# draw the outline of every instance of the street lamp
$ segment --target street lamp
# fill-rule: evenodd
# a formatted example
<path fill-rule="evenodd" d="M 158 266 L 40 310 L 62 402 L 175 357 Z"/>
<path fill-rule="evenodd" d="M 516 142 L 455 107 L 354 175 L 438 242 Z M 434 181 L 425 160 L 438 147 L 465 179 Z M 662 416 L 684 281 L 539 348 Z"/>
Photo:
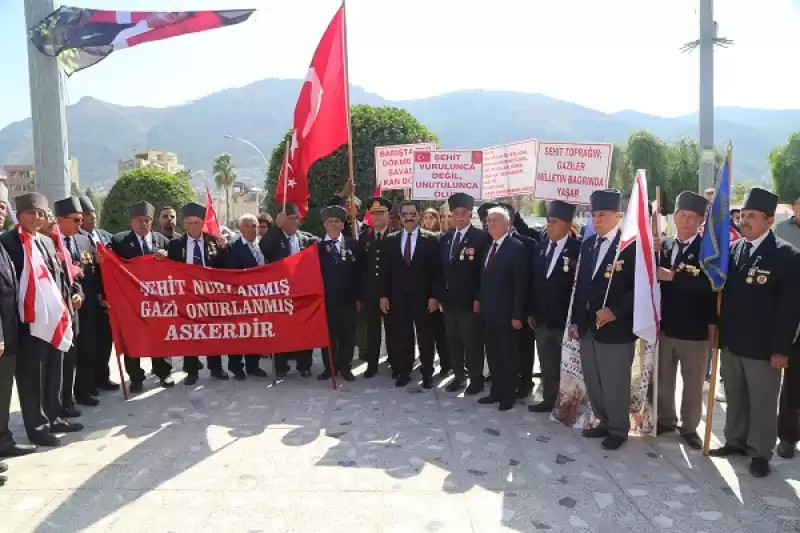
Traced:
<path fill-rule="evenodd" d="M 224 138 L 238 141 L 248 145 L 254 149 L 259 154 L 263 161 L 267 172 L 269 168 L 269 162 L 263 153 L 256 145 L 249 141 L 245 139 L 231 135 L 225 134 Z"/>

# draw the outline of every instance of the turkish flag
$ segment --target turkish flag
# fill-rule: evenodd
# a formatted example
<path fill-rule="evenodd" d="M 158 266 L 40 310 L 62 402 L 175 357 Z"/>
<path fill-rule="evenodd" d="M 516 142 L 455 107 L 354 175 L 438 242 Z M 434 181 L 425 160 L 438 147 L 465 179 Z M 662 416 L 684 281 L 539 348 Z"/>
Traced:
<path fill-rule="evenodd" d="M 292 202 L 298 206 L 301 218 L 307 213 L 309 198 L 308 173 L 312 165 L 318 160 L 329 155 L 349 140 L 349 123 L 347 106 L 344 39 L 344 6 L 342 6 L 332 19 L 315 52 L 295 108 L 289 155 L 285 160 L 276 188 L 276 202 L 284 203 L 284 186 L 286 190 L 286 202 Z"/>
<path fill-rule="evenodd" d="M 730 238 L 730 243 L 734 243 L 735 242 L 741 238 L 741 236 L 735 227 L 734 227 L 732 223 L 729 230 Z"/>
<path fill-rule="evenodd" d="M 214 208 L 211 194 L 207 185 L 206 190 L 206 211 L 203 229 L 204 232 L 214 236 L 221 236 L 221 231 L 216 212 Z"/>
<path fill-rule="evenodd" d="M 370 206 L 368 206 L 365 214 L 363 219 L 363 223 L 368 226 L 372 228 L 372 215 L 371 211 Z M 381 197 L 382 195 L 381 185 L 378 183 L 374 192 L 373 198 Z"/>

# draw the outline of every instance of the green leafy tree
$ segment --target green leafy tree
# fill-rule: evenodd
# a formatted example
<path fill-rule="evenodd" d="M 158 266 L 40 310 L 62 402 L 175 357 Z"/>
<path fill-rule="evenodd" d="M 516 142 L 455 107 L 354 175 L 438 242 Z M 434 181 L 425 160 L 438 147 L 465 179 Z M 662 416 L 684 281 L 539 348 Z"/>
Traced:
<path fill-rule="evenodd" d="M 192 175 L 192 171 L 189 169 L 183 168 L 185 169 L 178 170 L 175 174 L 176 176 L 186 180 L 187 181 L 191 181 Z"/>
<path fill-rule="evenodd" d="M 749 183 L 735 183 L 732 188 L 731 196 L 730 200 L 731 204 L 741 204 L 744 202 L 744 198 L 746 194 L 754 185 Z"/>
<path fill-rule="evenodd" d="M 351 118 L 353 141 L 355 181 L 355 195 L 363 200 L 370 198 L 375 191 L 375 147 L 382 146 L 437 141 L 436 136 L 405 110 L 392 107 L 376 107 L 365 105 L 358 105 L 351 108 Z M 311 199 L 309 211 L 303 223 L 304 230 L 317 234 L 321 232 L 320 210 L 328 200 L 342 190 L 348 178 L 348 167 L 347 146 L 344 145 L 329 156 L 318 161 L 310 169 L 308 178 Z M 269 211 L 276 213 L 282 208 L 274 201 L 274 194 L 284 155 L 286 143 L 290 135 L 290 131 L 272 152 L 265 188 L 270 196 Z M 403 191 L 384 191 L 382 195 L 395 202 L 403 199 Z M 438 208 L 442 202 L 427 202 L 422 205 L 423 209 L 430 205 Z"/>
<path fill-rule="evenodd" d="M 629 197 L 633 184 L 634 174 L 631 170 L 630 164 L 625 147 L 615 143 L 613 149 L 611 164 L 611 168 L 609 174 L 609 187 L 619 189 L 624 197 Z"/>
<path fill-rule="evenodd" d="M 129 218 L 128 209 L 130 205 L 142 201 L 146 201 L 154 205 L 157 213 L 164 205 L 171 205 L 177 208 L 196 199 L 196 195 L 188 182 L 163 169 L 146 167 L 127 172 L 118 179 L 105 199 L 102 206 L 101 218 L 104 229 L 113 232 L 123 231 L 129 227 Z"/>
<path fill-rule="evenodd" d="M 698 190 L 698 181 L 700 161 L 698 143 L 692 139 L 684 138 L 668 147 L 667 157 L 666 178 L 662 186 L 662 193 L 661 204 L 663 213 L 672 213 L 674 209 L 676 196 L 685 190 L 694 191 Z"/>
<path fill-rule="evenodd" d="M 236 178 L 232 156 L 226 153 L 219 156 L 215 159 L 212 172 L 215 184 L 217 188 L 223 190 L 225 194 L 225 201 L 227 218 L 230 218 L 230 192 Z M 230 223 L 226 219 L 225 224 Z"/>
<path fill-rule="evenodd" d="M 657 185 L 663 188 L 666 184 L 668 161 L 668 148 L 665 142 L 656 136 L 649 132 L 643 130 L 632 133 L 628 140 L 627 155 L 631 173 L 631 184 L 633 180 L 633 175 L 639 168 L 647 171 L 648 192 L 649 198 L 654 199 Z M 630 196 L 630 188 L 628 188 L 627 196 Z"/>
<path fill-rule="evenodd" d="M 776 147 L 768 156 L 774 190 L 784 203 L 793 203 L 800 198 L 800 132 L 795 132 L 789 138 L 786 144 Z"/>
<path fill-rule="evenodd" d="M 539 217 L 547 217 L 547 202 L 543 200 L 538 200 L 535 206 L 534 214 Z"/>

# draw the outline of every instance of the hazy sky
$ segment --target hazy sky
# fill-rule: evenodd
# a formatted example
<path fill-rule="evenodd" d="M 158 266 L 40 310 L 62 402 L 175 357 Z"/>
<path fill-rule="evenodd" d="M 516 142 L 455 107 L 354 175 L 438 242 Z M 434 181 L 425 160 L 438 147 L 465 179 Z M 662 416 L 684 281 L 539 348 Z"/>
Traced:
<path fill-rule="evenodd" d="M 679 53 L 679 46 L 698 37 L 698 0 L 403 0 L 347 0 L 351 82 L 389 99 L 414 99 L 464 89 L 499 89 L 536 92 L 607 112 L 630 109 L 669 117 L 697 110 L 698 56 Z M 66 84 L 70 104 L 87 95 L 122 105 L 168 106 L 182 103 L 225 88 L 242 86 L 267 77 L 303 78 L 313 50 L 339 2 L 333 0 L 73 0 L 84 7 L 126 10 L 169 10 L 256 7 L 255 19 L 234 27 L 160 42 L 118 52 L 98 65 L 74 75 Z M 719 35 L 734 39 L 736 45 L 716 53 L 716 105 L 773 108 L 800 108 L 797 67 L 800 50 L 800 2 L 796 0 L 717 0 L 714 15 L 720 26 Z M 2 77 L 0 84 L 0 127 L 30 115 L 23 0 L 0 0 L 0 41 Z"/>

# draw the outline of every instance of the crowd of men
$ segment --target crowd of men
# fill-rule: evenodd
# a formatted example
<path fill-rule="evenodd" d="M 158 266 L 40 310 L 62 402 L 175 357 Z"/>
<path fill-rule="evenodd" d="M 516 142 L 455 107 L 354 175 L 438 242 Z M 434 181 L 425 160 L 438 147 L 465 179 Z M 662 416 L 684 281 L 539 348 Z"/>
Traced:
<path fill-rule="evenodd" d="M 534 353 L 539 352 L 543 400 L 527 407 L 532 413 L 549 413 L 555 406 L 559 390 L 563 334 L 580 340 L 582 370 L 597 425 L 583 430 L 583 437 L 601 439 L 603 449 L 617 450 L 628 439 L 631 371 L 634 355 L 633 311 L 636 258 L 633 246 L 620 250 L 621 193 L 616 189 L 596 190 L 589 200 L 594 233 L 584 239 L 574 225 L 576 206 L 562 201 L 548 202 L 546 229 L 529 228 L 512 203 L 485 203 L 477 209 L 482 227 L 472 225 L 474 198 L 454 193 L 448 200 L 448 227 L 436 232 L 421 229 L 419 204 L 408 200 L 395 205 L 380 196 L 369 201 L 370 224 L 353 220 L 359 205 L 342 195 L 321 210 L 325 233 L 318 237 L 300 230 L 299 208 L 289 203 L 274 221 L 267 215 L 242 215 L 238 234 L 228 239 L 204 233 L 205 208 L 193 202 L 179 208 L 184 234 L 177 234 L 178 211 L 168 206 L 157 213 L 147 201 L 130 206 L 130 230 L 114 235 L 99 228 L 96 210 L 88 198 L 66 198 L 53 203 L 52 214 L 46 198 L 34 192 L 14 198 L 19 227 L 0 236 L 0 457 L 14 457 L 61 444 L 57 435 L 81 430 L 79 406 L 98 406 L 100 393 L 120 388 L 109 378 L 109 358 L 112 350 L 107 301 L 103 296 L 101 244 L 124 260 L 144 255 L 213 268 L 245 269 L 279 261 L 313 245 L 319 248 L 331 345 L 318 379 L 354 380 L 352 365 L 360 326 L 366 330 L 359 357 L 366 362 L 365 379 L 378 375 L 382 329 L 385 333 L 389 369 L 398 388 L 411 383 L 418 351 L 421 385 L 428 390 L 447 377 L 446 392 L 476 396 L 489 389 L 477 402 L 506 411 L 531 395 L 534 387 Z M 677 235 L 656 239 L 658 278 L 662 289 L 661 313 L 658 434 L 678 431 L 683 442 L 696 450 L 703 446 L 697 431 L 702 415 L 703 386 L 711 340 L 719 329 L 727 402 L 724 446 L 711 451 L 714 456 L 750 455 L 753 476 L 765 476 L 779 434 L 778 454 L 791 458 L 798 440 L 798 333 L 800 329 L 800 251 L 772 231 L 778 196 L 757 187 L 749 192 L 740 213 L 741 238 L 730 249 L 730 265 L 719 314 L 716 295 L 700 267 L 701 233 L 708 211 L 708 198 L 686 190 L 677 197 L 674 217 Z M 25 259 L 23 240 L 35 244 L 71 315 L 75 334 L 72 348 L 65 353 L 31 334 L 19 311 L 19 287 Z M 267 376 L 259 366 L 260 354 L 228 354 L 227 372 L 219 355 L 205 357 L 210 377 L 220 380 Z M 24 425 L 30 445 L 18 444 L 7 427 L 12 381 L 16 380 Z M 312 376 L 311 351 L 277 355 L 278 378 L 290 373 L 290 360 L 303 378 Z M 124 357 L 132 394 L 143 391 L 146 377 L 138 358 Z M 154 357 L 151 368 L 161 387 L 174 387 L 171 360 Z M 204 366 L 199 357 L 183 357 L 186 385 L 195 385 Z M 800 230 L 796 216 L 778 230 L 796 241 Z M 675 384 L 678 367 L 684 380 L 680 412 L 675 405 Z M 787 367 L 780 404 L 780 433 L 776 415 L 783 371 Z M 0 217 L 6 218 L 7 200 L 0 197 Z M 82 270 L 73 280 L 70 267 Z M 491 375 L 483 375 L 486 360 Z"/>

